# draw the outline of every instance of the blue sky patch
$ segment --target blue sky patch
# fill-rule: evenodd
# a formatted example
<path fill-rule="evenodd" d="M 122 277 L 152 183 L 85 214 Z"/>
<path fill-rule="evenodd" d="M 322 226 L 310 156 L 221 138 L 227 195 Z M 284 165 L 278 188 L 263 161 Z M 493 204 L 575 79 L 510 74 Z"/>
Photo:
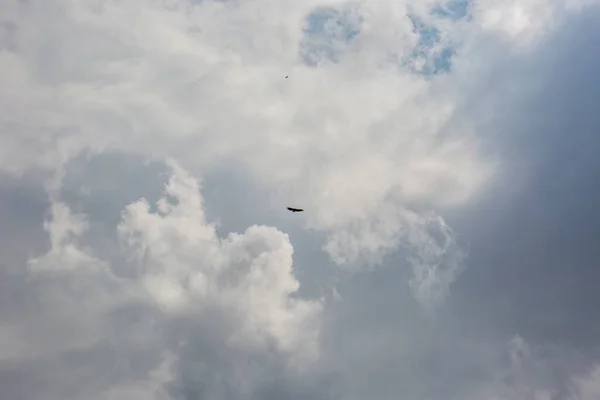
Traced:
<path fill-rule="evenodd" d="M 308 65 L 315 66 L 325 62 L 339 62 L 341 56 L 345 53 L 352 42 L 361 32 L 362 17 L 352 8 L 346 7 L 341 9 L 331 8 L 317 8 L 307 16 L 304 31 L 304 36 L 300 44 L 300 51 L 303 61 Z M 443 36 L 437 27 L 424 21 L 417 16 L 411 15 L 409 18 L 419 39 L 407 63 L 417 73 L 424 75 L 434 75 L 450 72 L 452 65 L 452 59 L 456 51 L 451 44 L 444 43 Z M 466 17 L 470 0 L 450 0 L 431 10 L 431 14 L 435 18 L 457 20 Z"/>
<path fill-rule="evenodd" d="M 321 8 L 314 11 L 307 16 L 306 21 L 307 26 L 304 30 L 304 38 L 301 44 L 301 51 L 302 57 L 307 64 L 312 65 L 316 65 L 322 61 L 330 61 L 337 62 L 341 54 L 347 46 L 360 32 L 360 28 L 361 18 L 352 12 L 352 10 L 339 10 L 331 8 Z"/>
<path fill-rule="evenodd" d="M 413 68 L 417 72 L 424 75 L 433 75 L 450 72 L 452 65 L 452 60 L 455 53 L 455 49 L 453 45 L 449 43 L 443 43 L 441 34 L 438 28 L 432 25 L 424 23 L 422 20 L 415 16 L 408 16 L 412 23 L 414 31 L 419 35 L 419 41 L 412 54 Z M 468 17 L 468 13 L 470 4 L 470 0 L 450 0 L 431 9 L 431 15 L 436 18 L 457 21 Z"/>
<path fill-rule="evenodd" d="M 451 0 L 443 5 L 437 6 L 432 10 L 432 14 L 437 17 L 450 19 L 454 20 L 458 20 L 466 17 L 468 12 L 469 4 L 469 0 Z"/>
<path fill-rule="evenodd" d="M 449 72 L 451 69 L 454 50 L 450 45 L 442 45 L 440 31 L 434 26 L 426 24 L 415 16 L 408 16 L 412 23 L 414 31 L 419 35 L 419 40 L 412 54 L 412 59 L 415 64 L 422 64 L 421 66 L 415 67 L 415 71 L 424 75 L 432 75 Z"/>

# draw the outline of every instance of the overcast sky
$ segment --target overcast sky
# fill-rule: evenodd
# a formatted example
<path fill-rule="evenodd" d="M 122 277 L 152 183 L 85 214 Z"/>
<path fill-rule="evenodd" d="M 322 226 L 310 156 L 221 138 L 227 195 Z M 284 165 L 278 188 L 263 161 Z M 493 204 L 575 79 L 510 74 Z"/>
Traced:
<path fill-rule="evenodd" d="M 0 0 L 0 398 L 19 400 L 309 400 L 600 400 L 600 85 L 600 0 Z M 303 213 L 288 213 L 286 206 L 305 208 Z"/>

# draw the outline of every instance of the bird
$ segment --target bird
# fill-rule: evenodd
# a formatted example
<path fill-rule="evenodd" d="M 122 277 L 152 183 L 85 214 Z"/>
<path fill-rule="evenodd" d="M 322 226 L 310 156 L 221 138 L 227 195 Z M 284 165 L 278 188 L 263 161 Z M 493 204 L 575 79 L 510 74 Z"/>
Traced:
<path fill-rule="evenodd" d="M 304 210 L 299 208 L 287 207 L 288 210 L 294 213 L 295 212 L 303 212 Z"/>
<path fill-rule="evenodd" d="M 288 77 L 289 76 L 284 77 L 287 79 Z"/>

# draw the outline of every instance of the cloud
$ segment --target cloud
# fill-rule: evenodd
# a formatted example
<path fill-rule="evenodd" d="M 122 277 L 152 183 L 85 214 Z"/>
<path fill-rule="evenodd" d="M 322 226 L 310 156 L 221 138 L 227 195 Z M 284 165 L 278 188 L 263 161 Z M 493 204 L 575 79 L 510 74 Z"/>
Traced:
<path fill-rule="evenodd" d="M 600 394 L 600 369 L 596 367 L 588 376 L 582 378 L 576 379 L 576 383 L 578 390 L 579 396 L 574 398 L 585 400 L 597 398 Z"/>
<path fill-rule="evenodd" d="M 146 398 L 169 398 L 178 392 L 203 389 L 211 399 L 224 390 L 236 396 L 251 395 L 269 385 L 270 375 L 287 371 L 303 371 L 318 355 L 318 326 L 321 303 L 292 297 L 299 287 L 292 270 L 292 247 L 287 236 L 274 228 L 253 226 L 243 233 L 220 238 L 205 216 L 198 182 L 176 164 L 171 164 L 173 172 L 154 213 L 144 199 L 130 204 L 124 211 L 118 231 L 130 259 L 138 267 L 136 276 L 123 279 L 112 272 L 120 267 L 92 255 L 93 250 L 80 240 L 89 225 L 84 215 L 74 213 L 63 203 L 54 201 L 44 227 L 50 238 L 50 251 L 31 261 L 28 276 L 30 293 L 40 302 L 35 312 L 29 311 L 15 326 L 7 322 L 3 327 L 7 354 L 3 354 L 3 366 L 28 380 L 40 381 L 41 385 L 23 391 L 34 398 L 44 391 L 46 398 L 58 398 L 64 390 L 69 396 L 99 398 L 128 394 Z M 199 376 L 186 377 L 192 369 L 204 369 L 201 385 L 208 388 L 192 387 Z M 190 356 L 199 348 L 210 349 L 211 358 Z M 252 367 L 257 362 L 270 360 L 266 366 Z M 121 376 L 113 382 L 112 368 Z M 174 378 L 173 370 L 182 369 Z"/>
<path fill-rule="evenodd" d="M 0 384 L 12 398 L 127 398 L 181 399 L 212 398 L 423 399 L 574 398 L 594 395 L 595 370 L 600 357 L 594 313 L 596 212 L 596 69 L 596 4 L 588 0 L 497 2 L 465 1 L 192 1 L 0 1 L 0 131 L 0 221 L 3 237 L 0 255 Z M 304 214 L 287 214 L 286 205 L 303 206 Z"/>
<path fill-rule="evenodd" d="M 461 307 L 470 308 L 469 319 L 500 329 L 506 334 L 517 333 L 550 341 L 566 341 L 580 350 L 592 351 L 597 325 L 592 310 L 586 305 L 594 302 L 594 283 L 598 278 L 592 265 L 596 265 L 597 251 L 590 239 L 597 236 L 597 207 L 598 193 L 594 184 L 599 166 L 594 155 L 600 146 L 594 136 L 599 122 L 594 107 L 598 85 L 593 77 L 599 60 L 592 49 L 597 32 L 593 21 L 598 12 L 597 5 L 583 13 L 566 14 L 559 29 L 544 39 L 534 52 L 509 56 L 504 63 L 496 59 L 486 75 L 489 93 L 474 92 L 468 106 L 477 117 L 469 117 L 477 130 L 487 134 L 485 145 L 489 154 L 501 160 L 495 176 L 479 194 L 460 207 L 460 215 L 448 219 L 461 222 L 453 227 L 470 246 L 468 269 L 453 289 L 462 296 Z M 490 308 L 472 307 L 466 304 L 483 295 L 490 304 Z"/>
<path fill-rule="evenodd" d="M 561 399 L 570 400 L 590 400 L 596 398 L 597 394 L 595 390 L 596 368 L 589 370 L 580 368 L 582 355 L 572 352 L 567 349 L 555 344 L 533 345 L 519 336 L 515 336 L 506 343 L 505 351 L 507 356 L 502 367 L 497 368 L 496 375 L 492 381 L 481 386 L 467 396 L 468 399 L 512 399 L 517 398 L 531 400 Z"/>
<path fill-rule="evenodd" d="M 319 305 L 289 297 L 298 290 L 299 285 L 292 272 L 292 246 L 287 236 L 273 228 L 254 226 L 249 228 L 242 234 L 231 234 L 224 240 L 218 239 L 214 226 L 208 223 L 205 216 L 197 182 L 178 166 L 174 165 L 174 173 L 166 187 L 166 194 L 178 203 L 172 205 L 165 196 L 157 202 L 157 213 L 151 213 L 147 201 L 141 200 L 128 206 L 118 229 L 122 238 L 141 264 L 143 285 L 161 308 L 171 311 L 189 308 L 190 302 L 198 307 L 211 306 L 215 302 L 232 314 L 244 316 L 246 320 L 241 329 L 240 338 L 230 337 L 233 344 L 240 340 L 242 345 L 272 337 L 283 350 L 297 350 L 306 337 L 311 338 L 311 327 L 304 325 L 318 313 Z M 309 340 L 301 353 L 307 357 L 316 350 L 309 347 L 315 344 Z"/>
<path fill-rule="evenodd" d="M 51 7 L 37 1 L 13 5 L 11 23 L 19 26 L 17 50 L 4 52 L 7 96 L 5 128 L 12 133 L 7 137 L 3 169 L 16 172 L 39 166 L 53 167 L 84 150 L 100 151 L 104 148 L 174 158 L 190 168 L 211 168 L 235 159 L 255 180 L 264 182 L 278 204 L 296 202 L 309 209 L 307 226 L 330 235 L 332 249 L 374 260 L 387 254 L 401 228 L 375 222 L 409 212 L 404 204 L 423 200 L 441 203 L 463 200 L 489 173 L 464 135 L 441 134 L 440 130 L 453 109 L 446 99 L 430 95 L 430 84 L 402 67 L 410 60 L 418 38 L 404 13 L 408 5 L 359 3 L 355 6 L 340 2 L 274 6 L 267 2 L 199 2 L 173 1 L 168 7 L 142 1 L 125 6 L 110 2 L 98 7 L 78 2 L 61 2 Z M 315 67 L 303 64 L 303 58 L 320 54 L 315 41 L 318 29 L 309 25 L 324 8 L 334 15 L 352 15 L 352 21 L 337 16 L 340 30 L 359 20 L 362 27 L 341 62 Z M 25 115 L 38 109 L 34 120 Z M 347 226 L 365 227 L 354 233 Z M 338 240 L 339 235 L 352 235 L 348 240 Z M 420 5 L 414 13 L 426 12 Z M 264 15 L 262 22 L 254 16 Z"/>

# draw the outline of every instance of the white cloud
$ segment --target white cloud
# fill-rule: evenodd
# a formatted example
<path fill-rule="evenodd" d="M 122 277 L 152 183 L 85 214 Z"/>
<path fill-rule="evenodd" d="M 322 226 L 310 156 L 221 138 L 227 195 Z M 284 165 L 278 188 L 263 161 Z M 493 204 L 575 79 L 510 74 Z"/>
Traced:
<path fill-rule="evenodd" d="M 34 165 L 56 165 L 82 148 L 113 149 L 174 158 L 190 168 L 209 168 L 231 159 L 240 162 L 256 180 L 266 183 L 279 207 L 291 201 L 307 208 L 307 226 L 331 234 L 329 248 L 378 260 L 398 244 L 393 239 L 403 228 L 401 218 L 392 223 L 377 223 L 391 215 L 406 215 L 405 203 L 424 201 L 447 204 L 465 199 L 490 172 L 479 159 L 467 132 L 440 137 L 453 109 L 449 100 L 432 94 L 430 83 L 400 66 L 409 61 L 417 39 L 406 12 L 426 14 L 427 6 L 408 3 L 379 2 L 375 3 L 311 2 L 291 3 L 253 2 L 175 1 L 167 5 L 146 1 L 94 4 L 68 0 L 51 5 L 37 1 L 13 5 L 12 22 L 18 26 L 16 52 L 3 52 L 6 86 L 4 126 L 8 133 L 2 167 L 17 172 Z M 362 33 L 352 42 L 338 63 L 327 63 L 316 69 L 303 63 L 300 51 L 309 14 L 322 8 L 351 9 Z"/>
<path fill-rule="evenodd" d="M 18 305 L 19 315 L 0 322 L 0 371 L 15 372 L 33 385 L 15 389 L 15 397 L 44 398 L 284 398 L 297 396 L 352 399 L 351 384 L 332 395 L 329 379 L 364 384 L 365 392 L 376 391 L 370 379 L 405 374 L 412 362 L 429 363 L 434 351 L 452 340 L 439 338 L 408 309 L 412 303 L 398 295 L 383 301 L 377 286 L 363 298 L 326 282 L 339 306 L 297 295 L 300 284 L 294 270 L 293 230 L 298 224 L 319 243 L 342 272 L 353 274 L 381 265 L 413 269 L 406 282 L 394 281 L 399 293 L 406 284 L 422 307 L 443 307 L 451 286 L 465 269 L 466 250 L 445 216 L 457 206 L 464 206 L 493 179 L 498 156 L 485 147 L 487 131 L 476 131 L 469 105 L 487 91 L 496 60 L 530 53 L 564 21 L 565 10 L 582 7 L 590 1 L 469 1 L 466 18 L 441 17 L 430 11 L 437 6 L 449 8 L 454 1 L 229 0 L 23 1 L 0 0 L 0 173 L 41 175 L 52 202 L 43 227 L 49 238 L 48 252 L 32 257 L 27 269 L 11 265 L 18 293 L 31 300 Z M 159 202 L 142 198 L 125 206 L 117 227 L 85 213 L 74 200 L 61 197 L 69 160 L 85 151 L 170 160 L 171 177 Z M 261 224 L 225 236 L 207 216 L 198 176 L 212 174 L 225 164 L 233 165 L 265 192 L 269 203 L 260 206 L 281 229 Z M 542 399 L 552 394 L 544 367 L 510 365 L 508 369 L 522 378 L 513 388 L 496 381 L 475 392 L 475 398 L 516 395 Z M 382 303 L 395 302 L 403 327 L 368 326 L 347 306 L 349 298 L 367 309 L 364 314 L 384 325 L 393 317 L 379 313 Z M 324 325 L 338 323 L 339 309 L 348 313 L 348 331 L 336 330 L 335 345 L 323 340 Z M 126 189 L 121 186 L 107 199 L 97 195 L 84 170 L 81 191 L 90 201 L 109 202 Z M 470 365 L 460 354 L 438 351 L 453 360 L 442 365 Z M 286 204 L 304 207 L 305 213 L 282 218 Z M 434 368 L 424 368 L 412 385 L 424 385 Z M 309 24 L 325 12 L 329 19 L 322 31 Z M 356 357 L 353 365 L 343 365 L 346 351 Z M 469 379 L 456 375 L 460 393 Z M 593 394 L 593 384 L 586 381 L 581 387 Z M 123 249 L 109 248 L 118 238 Z M 241 212 L 253 214 L 253 203 Z M 401 393 L 381 393 L 396 399 Z"/>
<path fill-rule="evenodd" d="M 126 244 L 136 256 L 142 270 L 140 278 L 145 288 L 162 308 L 171 312 L 193 310 L 198 313 L 203 308 L 217 305 L 232 314 L 242 316 L 244 322 L 238 335 L 227 339 L 234 343 L 240 342 L 242 346 L 274 338 L 284 351 L 297 351 L 302 348 L 301 354 L 309 357 L 316 352 L 315 334 L 311 322 L 318 314 L 320 308 L 319 304 L 289 297 L 300 288 L 292 270 L 292 258 L 293 248 L 287 235 L 273 228 L 255 225 L 242 234 L 231 234 L 225 239 L 218 238 L 214 226 L 206 221 L 198 183 L 180 167 L 174 165 L 174 174 L 166 187 L 166 193 L 176 204 L 171 204 L 166 196 L 157 203 L 158 211 L 152 214 L 148 203 L 143 200 L 127 206 L 119 231 Z"/>
<path fill-rule="evenodd" d="M 530 44 L 532 40 L 537 39 L 549 30 L 550 24 L 554 22 L 555 13 L 560 10 L 561 2 L 549 2 L 542 0 L 531 0 L 527 1 L 499 1 L 485 2 L 477 1 L 475 9 L 476 17 L 484 31 L 495 31 L 505 35 L 509 39 L 519 44 Z"/>
<path fill-rule="evenodd" d="M 44 229 L 47 231 L 50 238 L 51 250 L 41 258 L 31 260 L 31 266 L 34 270 L 53 269 L 66 269 L 77 268 L 81 263 L 92 264 L 93 260 L 72 241 L 82 235 L 88 228 L 88 224 L 83 215 L 73 215 L 68 206 L 63 203 L 57 202 L 53 202 L 50 212 L 51 216 L 44 224 Z"/>
<path fill-rule="evenodd" d="M 433 307 L 442 302 L 449 291 L 450 286 L 464 269 L 463 263 L 467 253 L 457 245 L 454 233 L 439 216 L 433 216 L 428 218 L 410 233 L 409 243 L 413 246 L 415 255 L 409 259 L 414 272 L 414 276 L 410 283 L 417 299 L 426 306 Z"/>
<path fill-rule="evenodd" d="M 319 357 L 318 338 L 321 303 L 293 297 L 299 286 L 292 269 L 292 246 L 287 235 L 274 228 L 253 226 L 243 233 L 233 233 L 225 238 L 218 237 L 212 224 L 206 219 L 198 182 L 176 164 L 171 163 L 173 173 L 154 213 L 144 199 L 129 205 L 124 211 L 118 230 L 132 262 L 138 264 L 137 275 L 122 279 L 113 272 L 124 267 L 91 255 L 95 249 L 84 244 L 82 235 L 89 226 L 83 215 L 73 213 L 65 203 L 54 202 L 45 225 L 51 244 L 49 252 L 31 261 L 30 275 L 31 293 L 40 303 L 40 308 L 30 311 L 15 324 L 3 323 L 2 336 L 7 347 L 0 350 L 0 357 L 7 368 L 17 370 L 27 378 L 48 382 L 26 391 L 33 397 L 40 391 L 46 391 L 46 398 L 60 398 L 61 391 L 66 390 L 77 398 L 115 398 L 126 394 L 143 398 L 168 398 L 168 388 L 179 378 L 172 373 L 187 359 L 188 346 L 221 346 L 210 359 L 193 361 L 209 369 L 204 378 L 217 384 L 222 373 L 242 374 L 239 379 L 248 380 L 238 387 L 233 376 L 222 383 L 240 395 L 254 393 L 269 375 L 288 370 L 300 375 Z M 220 352 L 236 359 L 237 363 L 246 364 L 257 355 L 266 355 L 279 361 L 279 369 L 266 373 L 264 364 L 254 371 L 250 366 L 237 365 L 231 372 L 210 363 L 229 363 Z M 111 368 L 119 369 L 124 376 L 109 383 Z M 140 357 L 148 360 L 142 365 L 130 364 Z M 80 354 L 81 360 L 68 360 L 69 354 Z M 109 368 L 107 362 L 125 364 Z M 249 374 L 256 374 L 256 381 L 249 380 Z"/>

